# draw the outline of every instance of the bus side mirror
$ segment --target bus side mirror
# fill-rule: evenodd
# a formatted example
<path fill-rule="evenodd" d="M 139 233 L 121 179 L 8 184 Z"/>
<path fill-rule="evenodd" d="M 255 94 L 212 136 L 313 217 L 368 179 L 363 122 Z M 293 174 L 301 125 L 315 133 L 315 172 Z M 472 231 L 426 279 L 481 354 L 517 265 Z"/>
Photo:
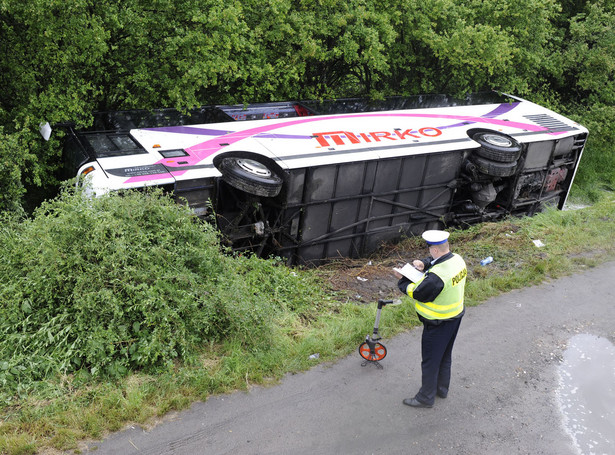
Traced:
<path fill-rule="evenodd" d="M 39 126 L 39 131 L 44 140 L 47 141 L 49 140 L 52 130 L 51 126 L 50 126 L 49 122 L 45 122 L 47 123 L 41 123 Z"/>

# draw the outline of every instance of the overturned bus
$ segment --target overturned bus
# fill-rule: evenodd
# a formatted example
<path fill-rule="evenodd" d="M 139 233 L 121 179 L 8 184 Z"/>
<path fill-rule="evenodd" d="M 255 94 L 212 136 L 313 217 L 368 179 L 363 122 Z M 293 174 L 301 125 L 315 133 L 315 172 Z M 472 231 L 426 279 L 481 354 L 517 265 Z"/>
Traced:
<path fill-rule="evenodd" d="M 273 254 L 286 258 L 289 263 L 309 263 L 333 257 L 358 257 L 374 251 L 384 242 L 421 233 L 425 230 L 496 220 L 509 215 L 531 215 L 548 205 L 564 207 L 589 132 L 585 128 L 571 120 L 528 101 L 498 93 L 473 95 L 461 100 L 435 95 L 373 101 L 361 99 L 207 106 L 184 113 L 175 110 L 133 111 L 97 113 L 93 128 L 78 131 L 70 129 L 64 153 L 72 176 L 82 176 L 95 194 L 122 189 L 161 186 L 189 205 L 197 215 L 212 220 L 235 251 L 249 250 L 261 255 Z"/>

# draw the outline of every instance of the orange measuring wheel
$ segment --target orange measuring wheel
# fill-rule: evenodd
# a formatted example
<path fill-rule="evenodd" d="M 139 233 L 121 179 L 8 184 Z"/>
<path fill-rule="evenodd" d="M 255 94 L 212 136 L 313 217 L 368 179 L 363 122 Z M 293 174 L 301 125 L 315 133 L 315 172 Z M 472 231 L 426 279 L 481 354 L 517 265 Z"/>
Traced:
<path fill-rule="evenodd" d="M 385 358 L 387 354 L 387 350 L 385 346 L 379 343 L 373 343 L 373 352 L 367 341 L 359 345 L 359 352 L 362 358 L 368 361 L 379 361 Z"/>

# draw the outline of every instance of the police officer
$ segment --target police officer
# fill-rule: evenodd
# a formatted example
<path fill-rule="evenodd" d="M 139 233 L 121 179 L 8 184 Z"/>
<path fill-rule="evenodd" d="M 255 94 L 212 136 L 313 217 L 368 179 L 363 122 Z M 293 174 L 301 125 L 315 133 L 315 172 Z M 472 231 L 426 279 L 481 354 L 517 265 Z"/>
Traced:
<path fill-rule="evenodd" d="M 395 270 L 394 274 L 399 279 L 398 288 L 413 299 L 417 315 L 423 324 L 422 343 L 421 347 L 422 355 L 422 385 L 418 393 L 412 398 L 403 399 L 403 403 L 409 406 L 420 408 L 432 408 L 436 395 L 445 399 L 449 390 L 453 347 L 464 311 L 464 293 L 467 271 L 464 260 L 458 255 L 450 252 L 448 240 L 450 233 L 440 230 L 428 230 L 421 235 L 429 247 L 430 257 L 422 260 L 414 260 L 412 265 L 426 275 L 415 284 Z"/>

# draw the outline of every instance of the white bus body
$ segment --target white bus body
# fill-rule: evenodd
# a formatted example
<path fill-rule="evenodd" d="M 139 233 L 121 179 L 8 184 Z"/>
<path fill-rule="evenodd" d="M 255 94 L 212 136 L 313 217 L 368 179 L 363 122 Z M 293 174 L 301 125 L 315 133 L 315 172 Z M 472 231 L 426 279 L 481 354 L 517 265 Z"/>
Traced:
<path fill-rule="evenodd" d="M 133 111 L 100 114 L 94 131 L 73 131 L 65 151 L 78 176 L 86 172 L 88 184 L 96 194 L 122 189 L 163 186 L 188 203 L 200 217 L 215 214 L 217 226 L 236 250 L 248 249 L 261 254 L 275 254 L 288 258 L 289 263 L 314 261 L 334 257 L 356 257 L 373 252 L 382 242 L 432 229 L 499 219 L 507 215 L 531 215 L 548 204 L 564 207 L 588 134 L 584 127 L 556 113 L 528 101 L 491 93 L 485 101 L 480 96 L 461 101 L 435 96 L 390 99 L 378 103 L 361 100 L 343 100 L 327 102 L 269 103 L 241 106 L 215 106 L 201 108 L 188 117 L 166 109 L 152 113 Z"/>

